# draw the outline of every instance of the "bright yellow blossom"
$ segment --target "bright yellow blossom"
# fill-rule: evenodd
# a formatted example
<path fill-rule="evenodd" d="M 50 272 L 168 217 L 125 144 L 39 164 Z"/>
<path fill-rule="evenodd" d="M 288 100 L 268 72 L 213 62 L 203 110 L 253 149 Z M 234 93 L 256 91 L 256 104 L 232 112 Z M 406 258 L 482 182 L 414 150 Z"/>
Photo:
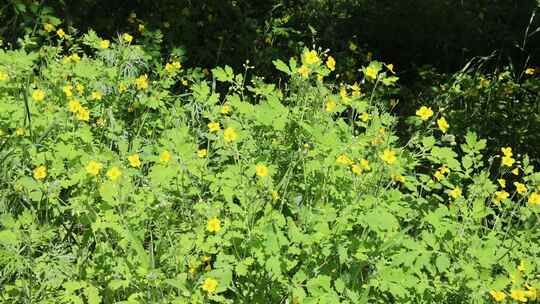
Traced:
<path fill-rule="evenodd" d="M 62 28 L 61 28 L 57 30 L 56 33 L 59 37 L 63 39 L 64 38 L 66 37 L 66 34 Z"/>
<path fill-rule="evenodd" d="M 525 70 L 525 74 L 530 75 L 534 75 L 536 73 L 536 69 L 534 68 L 528 68 Z"/>
<path fill-rule="evenodd" d="M 521 302 L 527 302 L 527 299 L 525 291 L 520 289 L 512 289 L 511 292 L 510 297 L 515 300 Z"/>
<path fill-rule="evenodd" d="M 519 176 L 519 168 L 515 167 L 517 168 L 514 168 L 511 172 L 512 174 L 517 176 L 518 174 Z"/>
<path fill-rule="evenodd" d="M 513 183 L 516 189 L 516 190 L 519 194 L 523 194 L 527 192 L 527 188 L 523 183 L 517 182 L 515 182 Z"/>
<path fill-rule="evenodd" d="M 197 152 L 197 154 L 199 158 L 203 158 L 207 156 L 208 152 L 207 153 L 207 149 L 199 149 Z"/>
<path fill-rule="evenodd" d="M 499 191 L 496 191 L 495 194 L 494 201 L 497 205 L 502 201 L 508 198 L 509 197 L 509 193 L 503 190 Z"/>
<path fill-rule="evenodd" d="M 363 122 L 367 122 L 368 121 L 370 116 L 369 115 L 367 112 L 362 112 L 359 117 Z"/>
<path fill-rule="evenodd" d="M 32 92 L 32 98 L 37 102 L 43 101 L 45 97 L 45 93 L 44 91 L 40 89 L 37 89 Z"/>
<path fill-rule="evenodd" d="M 85 108 L 81 106 L 78 110 L 77 113 L 77 118 L 82 121 L 89 121 L 90 115 L 89 111 Z"/>
<path fill-rule="evenodd" d="M 416 115 L 418 116 L 424 121 L 428 119 L 432 116 L 433 116 L 433 112 L 431 108 L 430 107 L 422 106 L 421 108 L 416 111 Z"/>
<path fill-rule="evenodd" d="M 341 154 L 341 155 L 337 157 L 336 162 L 337 163 L 343 165 L 349 165 L 353 163 L 351 159 L 346 155 L 345 154 Z"/>
<path fill-rule="evenodd" d="M 86 172 L 91 175 L 95 176 L 99 174 L 99 173 L 102 168 L 102 164 L 93 160 L 86 165 Z"/>
<path fill-rule="evenodd" d="M 255 170 L 256 171 L 256 175 L 260 177 L 264 177 L 268 176 L 269 171 L 267 166 L 263 164 L 260 163 L 256 165 Z"/>
<path fill-rule="evenodd" d="M 234 128 L 230 127 L 229 127 L 225 129 L 223 135 L 225 142 L 231 142 L 237 139 L 238 138 L 238 134 L 236 132 Z"/>
<path fill-rule="evenodd" d="M 389 71 L 393 74 L 395 74 L 394 67 L 394 65 L 392 64 L 389 64 L 385 65 Z"/>
<path fill-rule="evenodd" d="M 359 175 L 362 173 L 362 169 L 360 165 L 356 164 L 354 164 L 351 166 L 351 170 L 354 174 Z"/>
<path fill-rule="evenodd" d="M 365 159 L 361 159 L 360 161 L 360 165 L 363 170 L 370 170 L 371 168 L 370 169 L 369 161 Z"/>
<path fill-rule="evenodd" d="M 325 111 L 328 112 L 333 112 L 335 109 L 337 105 L 337 103 L 332 99 L 328 99 L 325 105 Z"/>
<path fill-rule="evenodd" d="M 223 104 L 220 110 L 221 115 L 222 114 L 226 114 L 230 113 L 231 109 L 231 107 L 227 104 Z"/>
<path fill-rule="evenodd" d="M 385 149 L 381 155 L 380 156 L 381 159 L 386 163 L 390 165 L 394 163 L 397 160 L 395 151 L 389 149 Z"/>
<path fill-rule="evenodd" d="M 449 192 L 449 194 L 453 199 L 457 199 L 458 198 L 462 195 L 462 191 L 460 187 L 455 187 L 454 189 Z"/>
<path fill-rule="evenodd" d="M 504 188 L 506 187 L 506 180 L 502 179 L 499 179 L 497 180 L 499 184 L 502 188 Z"/>
<path fill-rule="evenodd" d="M 164 163 L 166 163 L 170 161 L 171 157 L 170 153 L 168 152 L 170 151 L 164 150 L 160 155 L 159 160 Z"/>
<path fill-rule="evenodd" d="M 53 24 L 49 23 L 45 23 L 43 26 L 45 32 L 49 33 L 53 31 L 55 28 Z"/>
<path fill-rule="evenodd" d="M 503 156 L 502 159 L 501 163 L 505 166 L 510 167 L 515 163 L 515 159 L 511 157 L 507 156 Z"/>
<path fill-rule="evenodd" d="M 318 63 L 320 59 L 319 58 L 317 52 L 314 50 L 310 50 L 312 51 L 305 52 L 304 55 L 304 62 L 309 65 Z"/>
<path fill-rule="evenodd" d="M 443 117 L 441 117 L 441 118 L 437 120 L 437 124 L 440 130 L 444 133 L 446 133 L 449 127 L 449 125 L 445 118 Z"/>
<path fill-rule="evenodd" d="M 220 124 L 217 122 L 211 122 L 209 123 L 208 123 L 207 127 L 208 127 L 210 132 L 216 132 L 220 130 Z"/>
<path fill-rule="evenodd" d="M 506 296 L 505 292 L 492 290 L 489 292 L 490 294 L 496 302 L 501 302 L 505 300 Z"/>
<path fill-rule="evenodd" d="M 326 63 L 326 66 L 331 70 L 329 71 L 334 71 L 335 69 L 336 62 L 334 58 L 332 56 L 328 56 Z"/>
<path fill-rule="evenodd" d="M 125 32 L 122 36 L 122 38 L 125 42 L 130 43 L 132 42 L 133 38 L 130 34 L 126 33 Z"/>
<path fill-rule="evenodd" d="M 0 81 L 5 81 L 9 79 L 9 77 L 8 73 L 1 70 L 0 71 Z"/>
<path fill-rule="evenodd" d="M 108 40 L 101 40 L 99 44 L 99 46 L 101 49 L 105 49 L 109 48 L 110 44 L 110 41 Z"/>
<path fill-rule="evenodd" d="M 221 229 L 221 221 L 216 217 L 212 217 L 214 218 L 209 219 L 207 223 L 207 230 L 210 232 L 219 232 Z"/>
<path fill-rule="evenodd" d="M 108 178 L 112 181 L 116 181 L 122 174 L 122 173 L 118 167 L 114 166 L 108 170 L 106 174 Z"/>
<path fill-rule="evenodd" d="M 310 72 L 311 72 L 310 68 L 309 68 L 305 65 L 303 65 L 297 70 L 300 75 L 305 78 L 307 78 L 308 77 Z"/>
<path fill-rule="evenodd" d="M 540 206 L 540 193 L 538 192 L 535 192 L 531 193 L 528 199 L 528 203 L 533 206 Z"/>
<path fill-rule="evenodd" d="M 79 101 L 75 99 L 73 99 L 68 102 L 68 110 L 73 113 L 77 113 L 82 106 L 81 105 Z"/>
<path fill-rule="evenodd" d="M 144 90 L 148 88 L 148 78 L 146 74 L 142 75 L 135 80 L 135 84 L 138 89 L 140 90 Z"/>
<path fill-rule="evenodd" d="M 103 95 L 101 92 L 97 91 L 93 91 L 91 94 L 90 99 L 95 100 L 101 100 Z"/>
<path fill-rule="evenodd" d="M 501 152 L 502 152 L 504 156 L 508 157 L 512 157 L 513 155 L 512 148 L 510 147 L 503 147 L 502 149 L 501 147 Z"/>
<path fill-rule="evenodd" d="M 138 154 L 135 154 L 128 156 L 128 160 L 130 164 L 130 166 L 137 168 L 140 168 L 141 164 L 140 158 Z"/>
<path fill-rule="evenodd" d="M 62 89 L 62 90 L 66 96 L 67 97 L 72 97 L 73 93 L 72 92 L 72 86 L 70 85 L 65 85 Z"/>
<path fill-rule="evenodd" d="M 526 297 L 530 300 L 535 301 L 538 297 L 536 288 L 530 286 L 526 284 L 525 287 L 528 289 L 525 292 Z"/>
<path fill-rule="evenodd" d="M 209 293 L 214 293 L 218 285 L 218 281 L 212 278 L 206 278 L 201 287 L 203 290 Z"/>
<path fill-rule="evenodd" d="M 364 72 L 366 77 L 369 78 L 373 79 L 373 80 L 377 78 L 378 72 L 376 69 L 371 66 L 369 66 L 365 68 L 365 72 Z"/>
<path fill-rule="evenodd" d="M 44 179 L 47 175 L 47 170 L 46 166 L 42 165 L 37 167 L 33 170 L 33 176 L 36 180 L 40 180 Z"/>

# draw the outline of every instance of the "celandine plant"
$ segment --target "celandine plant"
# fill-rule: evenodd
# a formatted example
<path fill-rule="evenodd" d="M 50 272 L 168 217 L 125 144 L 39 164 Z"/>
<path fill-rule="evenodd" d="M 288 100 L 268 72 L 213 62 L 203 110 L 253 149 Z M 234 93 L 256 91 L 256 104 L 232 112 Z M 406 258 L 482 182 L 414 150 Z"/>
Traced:
<path fill-rule="evenodd" d="M 252 74 L 250 65 L 241 74 L 226 66 L 209 70 L 185 67 L 185 58 L 173 56 L 163 59 L 144 51 L 160 49 L 158 45 L 137 45 L 137 39 L 127 33 L 108 41 L 91 32 L 81 37 L 56 28 L 47 32 L 49 42 L 32 52 L 26 48 L 0 51 L 0 300 L 4 303 L 447 303 L 536 302 L 539 285 L 539 254 L 540 173 L 511 147 L 504 146 L 497 155 L 485 155 L 486 142 L 470 132 L 464 138 L 452 136 L 452 122 L 444 113 L 425 104 L 408 121 L 419 131 L 401 142 L 393 132 L 397 121 L 387 110 L 386 94 L 397 82 L 393 65 L 373 61 L 360 71 L 359 82 L 338 84 L 334 77 L 339 60 L 320 50 L 306 48 L 299 58 L 273 62 L 284 78 L 276 85 Z"/>

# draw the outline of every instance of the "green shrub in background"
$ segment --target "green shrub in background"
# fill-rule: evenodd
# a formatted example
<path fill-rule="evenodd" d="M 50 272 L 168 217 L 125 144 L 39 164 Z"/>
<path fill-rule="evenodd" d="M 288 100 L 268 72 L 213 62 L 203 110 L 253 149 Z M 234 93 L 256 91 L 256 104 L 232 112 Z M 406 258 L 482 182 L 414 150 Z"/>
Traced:
<path fill-rule="evenodd" d="M 107 40 L 90 31 L 82 37 L 53 25 L 45 44 L 0 51 L 0 230 L 0 301 L 7 303 L 448 303 L 536 302 L 540 281 L 539 235 L 540 173 L 507 142 L 494 153 L 486 152 L 487 141 L 470 132 L 455 136 L 454 112 L 427 104 L 419 106 L 408 122 L 413 128 L 405 144 L 400 144 L 394 130 L 398 119 L 389 113 L 387 97 L 398 81 L 393 65 L 372 61 L 363 66 L 356 82 L 337 84 L 332 80 L 342 58 L 319 49 L 304 49 L 299 55 L 272 61 L 281 81 L 274 83 L 255 75 L 249 64 L 240 72 L 227 66 L 204 69 L 191 66 L 178 53 L 160 57 L 158 44 L 126 33 Z"/>

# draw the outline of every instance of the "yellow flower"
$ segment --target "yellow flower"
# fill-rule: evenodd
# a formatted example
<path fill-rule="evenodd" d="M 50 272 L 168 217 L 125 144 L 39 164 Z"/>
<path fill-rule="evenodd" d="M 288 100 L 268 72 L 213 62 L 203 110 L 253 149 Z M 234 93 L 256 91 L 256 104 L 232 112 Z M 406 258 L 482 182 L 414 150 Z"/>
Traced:
<path fill-rule="evenodd" d="M 371 168 L 370 169 L 369 161 L 365 159 L 361 159 L 360 161 L 360 165 L 363 170 L 370 170 Z"/>
<path fill-rule="evenodd" d="M 36 167 L 33 171 L 33 176 L 36 180 L 40 180 L 44 179 L 47 175 L 47 168 L 43 165 Z"/>
<path fill-rule="evenodd" d="M 130 34 L 126 33 L 125 32 L 122 36 L 122 38 L 125 42 L 130 43 L 132 42 L 133 38 Z"/>
<path fill-rule="evenodd" d="M 5 81 L 9 79 L 9 77 L 8 73 L 0 70 L 0 81 Z"/>
<path fill-rule="evenodd" d="M 393 174 L 392 179 L 396 181 L 396 182 L 405 183 L 405 177 L 402 175 L 394 175 Z"/>
<path fill-rule="evenodd" d="M 226 114 L 230 113 L 231 109 L 231 107 L 229 105 L 225 104 L 221 106 L 220 113 L 222 114 Z"/>
<path fill-rule="evenodd" d="M 535 205 L 540 206 L 540 193 L 538 192 L 532 192 L 528 199 L 528 203 L 531 205 Z"/>
<path fill-rule="evenodd" d="M 527 188 L 523 183 L 515 182 L 513 183 L 516 188 L 516 190 L 519 194 L 523 194 L 523 193 L 527 192 Z"/>
<path fill-rule="evenodd" d="M 510 167 L 515 163 L 515 159 L 514 159 L 511 157 L 507 156 L 503 156 L 502 159 L 502 165 L 509 167 Z"/>
<path fill-rule="evenodd" d="M 72 92 L 72 87 L 71 85 L 67 85 L 63 87 L 62 90 L 66 96 L 67 97 L 72 97 L 73 93 Z"/>
<path fill-rule="evenodd" d="M 165 68 L 166 71 L 170 73 L 174 71 L 174 66 L 172 64 L 168 63 L 166 63 Z"/>
<path fill-rule="evenodd" d="M 207 153 L 207 149 L 199 149 L 197 152 L 197 154 L 199 158 L 203 158 L 207 156 L 208 152 Z"/>
<path fill-rule="evenodd" d="M 511 292 L 511 298 L 517 301 L 522 302 L 527 302 L 526 294 L 524 290 L 518 289 L 520 290 L 514 289 L 512 289 Z"/>
<path fill-rule="evenodd" d="M 77 114 L 77 118 L 82 121 L 89 121 L 89 111 L 85 108 L 81 106 L 78 110 Z"/>
<path fill-rule="evenodd" d="M 25 131 L 25 129 L 23 128 L 18 128 L 15 130 L 15 134 L 18 136 L 20 136 L 24 135 Z"/>
<path fill-rule="evenodd" d="M 491 296 L 492 296 L 495 301 L 500 302 L 505 300 L 506 296 L 506 294 L 504 292 L 492 290 L 489 292 Z"/>
<path fill-rule="evenodd" d="M 361 90 L 358 84 L 355 82 L 351 87 L 352 92 L 352 96 L 357 97 L 361 95 Z"/>
<path fill-rule="evenodd" d="M 276 191 L 271 191 L 271 196 L 273 201 L 277 201 L 280 197 L 278 192 Z"/>
<path fill-rule="evenodd" d="M 526 297 L 531 300 L 534 301 L 536 300 L 538 296 L 537 297 L 537 292 L 536 288 L 530 286 L 526 284 L 525 287 L 529 290 L 525 291 L 525 293 Z"/>
<path fill-rule="evenodd" d="M 334 71 L 335 69 L 336 62 L 334 58 L 332 56 L 328 56 L 326 63 L 326 66 L 331 70 L 329 71 Z"/>
<path fill-rule="evenodd" d="M 511 147 L 503 147 L 502 149 L 501 147 L 501 152 L 502 152 L 504 156 L 508 157 L 512 157 L 513 156 L 512 149 Z"/>
<path fill-rule="evenodd" d="M 91 94 L 90 99 L 95 100 L 101 100 L 103 95 L 101 92 L 97 91 L 93 91 Z"/>
<path fill-rule="evenodd" d="M 102 164 L 93 160 L 89 162 L 86 167 L 86 172 L 91 175 L 95 176 L 99 174 L 99 173 L 102 168 Z"/>
<path fill-rule="evenodd" d="M 305 65 L 303 65 L 297 70 L 300 75 L 305 78 L 307 78 L 308 77 L 310 72 L 311 72 L 310 68 L 309 68 Z"/>
<path fill-rule="evenodd" d="M 458 198 L 462 195 L 462 191 L 460 187 L 455 187 L 454 189 L 449 192 L 449 194 L 453 199 L 457 199 Z"/>
<path fill-rule="evenodd" d="M 110 41 L 108 40 L 101 40 L 99 44 L 99 47 L 103 49 L 105 49 L 109 48 L 110 44 Z"/>
<path fill-rule="evenodd" d="M 173 61 L 172 64 L 174 68 L 179 70 L 179 68 L 180 70 L 182 66 L 180 62 L 178 61 Z"/>
<path fill-rule="evenodd" d="M 536 73 L 536 69 L 534 68 L 528 68 L 525 70 L 525 74 L 530 75 L 534 75 Z"/>
<path fill-rule="evenodd" d="M 437 124 L 440 130 L 444 133 L 446 133 L 449 127 L 449 125 L 445 118 L 443 117 L 441 117 L 441 118 L 437 120 Z"/>
<path fill-rule="evenodd" d="M 57 30 L 56 33 L 60 38 L 65 38 L 66 36 L 65 32 L 63 32 L 65 31 L 61 28 Z"/>
<path fill-rule="evenodd" d="M 309 65 L 318 63 L 320 59 L 319 58 L 317 52 L 314 50 L 310 50 L 312 51 L 305 52 L 304 55 L 304 62 Z"/>
<path fill-rule="evenodd" d="M 327 101 L 325 105 L 325 111 L 328 112 L 333 112 L 335 109 L 337 105 L 335 101 L 331 99 L 327 100 Z"/>
<path fill-rule="evenodd" d="M 369 115 L 367 112 L 362 112 L 359 117 L 363 122 L 367 122 L 368 121 L 370 116 Z"/>
<path fill-rule="evenodd" d="M 53 24 L 49 23 L 46 23 L 42 26 L 44 27 L 44 31 L 48 33 L 52 32 L 55 28 Z"/>
<path fill-rule="evenodd" d="M 207 230 L 210 232 L 219 232 L 221 229 L 221 221 L 216 217 L 212 217 L 214 218 L 209 219 L 207 223 Z"/>
<path fill-rule="evenodd" d="M 120 93 L 122 93 L 126 91 L 127 90 L 127 86 L 123 83 L 120 83 L 118 87 L 119 94 Z"/>
<path fill-rule="evenodd" d="M 339 94 L 343 103 L 346 104 L 348 104 L 350 100 L 350 96 L 349 98 L 347 90 L 345 87 L 341 87 L 340 89 L 340 93 Z"/>
<path fill-rule="evenodd" d="M 526 268 L 525 269 L 525 264 L 523 260 L 521 260 L 520 263 L 517 268 L 519 270 L 517 271 L 524 272 Z"/>
<path fill-rule="evenodd" d="M 354 174 L 359 175 L 362 173 L 362 169 L 360 165 L 356 164 L 354 164 L 351 166 L 351 170 Z"/>
<path fill-rule="evenodd" d="M 365 72 L 364 71 L 366 77 L 369 78 L 373 79 L 373 80 L 377 78 L 378 72 L 376 69 L 371 66 L 367 66 L 369 67 L 366 67 Z"/>
<path fill-rule="evenodd" d="M 229 127 L 225 129 L 223 134 L 225 142 L 231 142 L 237 139 L 238 137 L 237 133 L 236 132 L 233 127 Z"/>
<path fill-rule="evenodd" d="M 188 85 L 188 81 L 186 79 L 182 79 L 181 81 L 182 85 L 187 86 Z"/>
<path fill-rule="evenodd" d="M 214 293 L 218 285 L 218 281 L 212 278 L 206 278 L 201 287 L 203 290 L 209 293 Z"/>
<path fill-rule="evenodd" d="M 395 162 L 397 158 L 396 157 L 395 151 L 394 151 L 390 149 L 385 149 L 381 155 L 380 156 L 381 159 L 386 163 L 390 165 L 394 163 Z"/>
<path fill-rule="evenodd" d="M 256 171 L 256 175 L 260 177 L 264 177 L 268 176 L 269 171 L 267 166 L 263 164 L 260 163 L 256 165 L 255 170 Z"/>
<path fill-rule="evenodd" d="M 75 99 L 73 99 L 68 102 L 68 110 L 73 113 L 77 113 L 82 106 L 81 105 L 79 101 Z"/>
<path fill-rule="evenodd" d="M 164 150 L 160 155 L 159 160 L 164 163 L 166 163 L 170 161 L 171 157 L 170 153 L 166 150 Z"/>
<path fill-rule="evenodd" d="M 139 32 L 142 33 L 144 32 L 145 28 L 146 27 L 142 24 L 139 24 L 138 27 Z"/>
<path fill-rule="evenodd" d="M 76 85 L 76 89 L 79 94 L 82 94 L 84 92 L 84 88 L 85 88 L 82 84 L 78 83 Z"/>
<path fill-rule="evenodd" d="M 347 155 L 343 154 L 339 156 L 338 156 L 336 160 L 336 163 L 343 165 L 349 165 L 353 163 L 352 161 Z"/>
<path fill-rule="evenodd" d="M 502 179 L 499 179 L 497 180 L 499 184 L 502 188 L 504 188 L 506 187 L 506 180 Z"/>
<path fill-rule="evenodd" d="M 138 154 L 135 154 L 128 156 L 128 160 L 130 164 L 130 166 L 138 168 L 142 165 L 141 164 L 140 158 Z"/>
<path fill-rule="evenodd" d="M 392 74 L 395 74 L 394 69 L 394 65 L 392 64 L 388 64 L 386 65 L 385 65 Z"/>
<path fill-rule="evenodd" d="M 217 122 L 211 122 L 209 123 L 208 123 L 207 127 L 208 127 L 210 132 L 216 132 L 220 130 L 220 124 Z"/>
<path fill-rule="evenodd" d="M 519 168 L 515 167 L 517 168 L 514 168 L 511 172 L 512 174 L 517 176 L 518 174 L 519 176 Z"/>
<path fill-rule="evenodd" d="M 40 89 L 37 89 L 32 92 L 32 98 L 37 102 L 43 101 L 45 97 L 45 93 L 44 91 Z"/>
<path fill-rule="evenodd" d="M 416 111 L 416 115 L 418 116 L 424 121 L 428 119 L 432 116 L 433 116 L 433 112 L 431 108 L 430 107 L 422 106 L 421 108 Z"/>
<path fill-rule="evenodd" d="M 495 194 L 494 202 L 498 205 L 501 201 L 507 199 L 509 197 L 509 193 L 503 190 L 499 191 L 496 191 Z"/>
<path fill-rule="evenodd" d="M 148 88 L 148 78 L 146 74 L 145 74 L 143 75 L 142 75 L 135 80 L 136 87 L 140 90 L 144 90 Z"/>
<path fill-rule="evenodd" d="M 68 60 L 70 60 L 74 62 L 79 62 L 81 59 L 78 54 L 75 53 L 75 54 L 70 55 L 68 58 Z"/>
<path fill-rule="evenodd" d="M 116 181 L 122 174 L 119 168 L 115 166 L 113 166 L 108 170 L 106 174 L 108 178 L 112 181 Z"/>

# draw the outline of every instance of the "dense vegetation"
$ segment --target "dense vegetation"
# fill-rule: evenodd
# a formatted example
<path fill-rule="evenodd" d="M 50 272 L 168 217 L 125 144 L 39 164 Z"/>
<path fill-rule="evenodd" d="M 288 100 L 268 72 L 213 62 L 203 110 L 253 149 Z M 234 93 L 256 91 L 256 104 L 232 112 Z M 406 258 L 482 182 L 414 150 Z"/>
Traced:
<path fill-rule="evenodd" d="M 2 44 L 0 51 L 0 303 L 538 303 L 540 279 L 540 113 L 536 3 L 527 1 L 464 2 L 458 1 L 204 1 L 73 1 L 61 2 L 9 0 L 0 7 Z"/>

